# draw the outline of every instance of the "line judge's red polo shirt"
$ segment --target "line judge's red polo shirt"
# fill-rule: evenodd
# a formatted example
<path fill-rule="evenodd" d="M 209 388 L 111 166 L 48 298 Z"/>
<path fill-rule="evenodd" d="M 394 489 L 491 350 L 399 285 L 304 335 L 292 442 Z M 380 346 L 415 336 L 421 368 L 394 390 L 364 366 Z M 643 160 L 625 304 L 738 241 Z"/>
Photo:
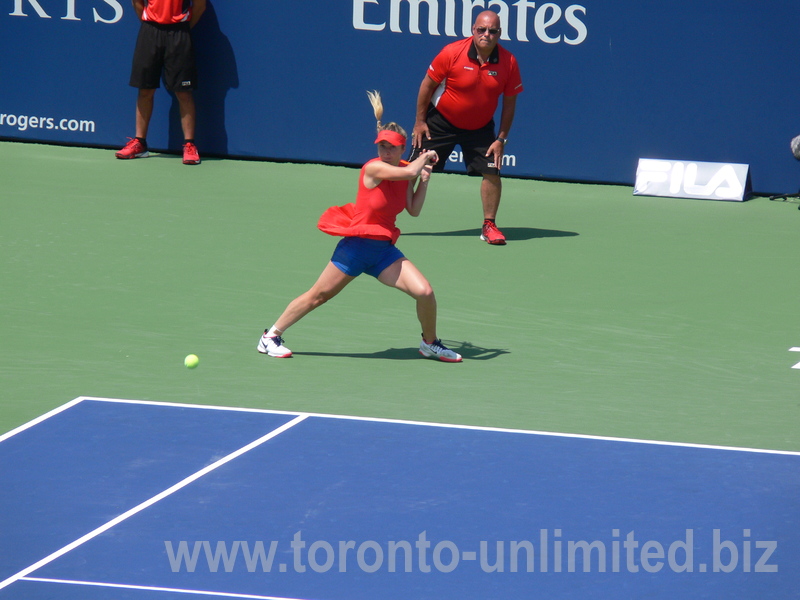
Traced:
<path fill-rule="evenodd" d="M 523 91 L 519 67 L 514 56 L 498 44 L 488 60 L 483 65 L 479 64 L 472 36 L 449 44 L 436 56 L 428 69 L 427 74 L 436 82 L 440 84 L 433 96 L 432 103 L 451 124 L 462 129 L 475 130 L 484 126 L 494 117 L 500 95 L 513 96 Z"/>
<path fill-rule="evenodd" d="M 142 16 L 142 20 L 166 25 L 186 22 L 191 19 L 192 11 L 192 2 L 189 0 L 146 0 Z"/>

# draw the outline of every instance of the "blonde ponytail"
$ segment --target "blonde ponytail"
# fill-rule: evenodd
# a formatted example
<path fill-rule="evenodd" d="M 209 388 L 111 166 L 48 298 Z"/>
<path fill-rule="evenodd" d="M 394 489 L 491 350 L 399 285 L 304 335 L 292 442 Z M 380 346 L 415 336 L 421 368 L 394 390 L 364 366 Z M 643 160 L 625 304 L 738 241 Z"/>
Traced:
<path fill-rule="evenodd" d="M 367 91 L 367 95 L 370 102 L 373 108 L 373 112 L 377 122 L 377 130 L 380 131 L 382 127 L 381 120 L 384 112 L 381 96 L 379 91 L 375 90 L 371 91 Z"/>

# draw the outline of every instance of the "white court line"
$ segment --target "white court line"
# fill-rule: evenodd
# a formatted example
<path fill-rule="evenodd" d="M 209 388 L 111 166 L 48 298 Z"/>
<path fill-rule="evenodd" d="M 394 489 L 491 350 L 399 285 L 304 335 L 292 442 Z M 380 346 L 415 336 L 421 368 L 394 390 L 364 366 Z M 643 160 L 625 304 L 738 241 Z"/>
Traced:
<path fill-rule="evenodd" d="M 1 442 L 33 426 L 38 424 L 47 419 L 75 405 L 84 400 L 85 398 L 81 397 L 73 400 L 36 418 L 31 421 L 11 430 L 0 436 L 0 442 Z"/>
<path fill-rule="evenodd" d="M 409 425 L 440 428 L 533 435 L 577 439 L 620 442 L 675 447 L 733 451 L 796 456 L 800 456 L 800 452 L 779 450 L 691 443 L 616 437 L 517 429 L 441 423 L 356 416 L 307 412 L 302 412 L 308 417 Z M 258 413 L 290 416 L 301 414 L 297 412 L 212 405 L 199 405 L 193 404 L 93 397 L 80 397 L 78 400 L 171 407 Z"/>
<path fill-rule="evenodd" d="M 144 586 L 83 581 L 28 577 L 22 577 L 21 580 L 34 582 L 79 585 L 109 588 L 126 589 L 149 591 L 168 592 L 228 598 L 233 598 L 251 600 L 305 600 L 302 599 L 282 597 L 219 592 L 150 586 Z"/>
<path fill-rule="evenodd" d="M 104 524 L 14 575 L 0 582 L 1 589 L 44 566 L 138 513 L 172 494 L 221 466 L 233 460 L 293 427 L 308 418 L 308 414 L 301 414 L 290 421 L 254 441 L 196 472 L 158 494 Z"/>

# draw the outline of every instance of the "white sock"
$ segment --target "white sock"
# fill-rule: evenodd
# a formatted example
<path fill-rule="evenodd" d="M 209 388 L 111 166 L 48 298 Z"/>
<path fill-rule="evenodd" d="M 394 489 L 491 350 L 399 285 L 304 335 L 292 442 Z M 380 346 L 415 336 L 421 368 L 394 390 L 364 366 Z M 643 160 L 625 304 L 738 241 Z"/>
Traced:
<path fill-rule="evenodd" d="M 275 327 L 275 325 L 273 325 L 268 331 L 266 334 L 266 337 L 275 337 L 280 335 L 277 331 Z M 280 332 L 283 333 L 283 331 Z"/>

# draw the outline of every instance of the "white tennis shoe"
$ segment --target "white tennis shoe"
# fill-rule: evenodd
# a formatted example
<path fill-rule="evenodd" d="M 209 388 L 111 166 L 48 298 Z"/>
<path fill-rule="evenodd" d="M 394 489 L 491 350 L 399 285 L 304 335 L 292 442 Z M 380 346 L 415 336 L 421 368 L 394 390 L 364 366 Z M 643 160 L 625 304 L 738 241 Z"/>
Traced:
<path fill-rule="evenodd" d="M 283 345 L 283 340 L 281 336 L 275 336 L 271 337 L 267 336 L 268 330 L 265 331 L 261 338 L 257 347 L 258 352 L 277 358 L 287 358 L 292 356 L 292 351 Z"/>
<path fill-rule="evenodd" d="M 419 352 L 425 357 L 432 358 L 446 362 L 461 362 L 463 357 L 459 354 L 443 345 L 440 339 L 436 338 L 431 344 L 427 344 L 423 339 L 420 345 Z"/>

